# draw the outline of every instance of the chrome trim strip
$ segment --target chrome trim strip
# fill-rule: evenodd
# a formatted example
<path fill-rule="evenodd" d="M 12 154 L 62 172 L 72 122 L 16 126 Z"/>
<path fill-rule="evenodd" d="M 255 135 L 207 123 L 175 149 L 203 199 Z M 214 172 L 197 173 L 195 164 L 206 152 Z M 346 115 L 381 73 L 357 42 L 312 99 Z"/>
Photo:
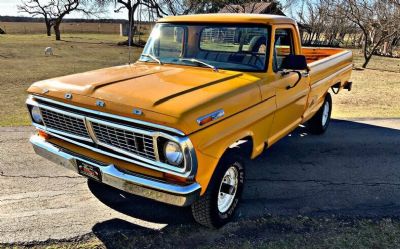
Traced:
<path fill-rule="evenodd" d="M 174 133 L 181 136 L 185 136 L 185 133 L 177 129 L 162 125 L 160 125 L 140 120 L 124 117 L 112 114 L 88 109 L 68 104 L 50 99 L 41 97 L 36 95 L 30 95 L 34 98 L 47 102 L 67 107 L 73 109 L 98 115 L 116 119 L 130 122 L 135 123 L 141 125 L 152 127 L 156 129 L 167 131 Z"/>
<path fill-rule="evenodd" d="M 86 117 L 87 121 L 92 123 L 96 123 L 104 125 L 113 127 L 115 128 L 133 132 L 149 136 L 153 136 L 156 132 L 151 132 L 144 130 L 139 129 L 114 123 L 106 121 L 93 118 L 89 117 Z"/>
<path fill-rule="evenodd" d="M 62 132 L 64 131 L 57 130 L 44 126 L 44 129 L 42 129 L 48 133 L 51 132 L 51 133 L 55 133 L 63 136 L 67 136 L 68 137 L 77 139 L 82 140 L 89 142 L 93 142 L 92 139 L 79 136 L 68 133 Z"/>
<path fill-rule="evenodd" d="M 75 155 L 68 154 L 36 135 L 33 135 L 30 139 L 36 153 L 41 156 L 66 168 L 78 172 L 76 162 L 77 159 L 89 164 L 96 166 L 100 169 L 102 176 L 102 182 L 106 184 L 127 192 L 162 202 L 178 206 L 187 206 L 193 203 L 200 195 L 201 187 L 198 183 L 194 183 L 183 186 L 142 177 L 119 171 L 113 164 L 105 166 L 97 164 Z"/>
<path fill-rule="evenodd" d="M 85 119 L 85 125 L 90 137 L 91 137 L 93 141 L 94 141 L 97 145 L 99 141 L 98 141 L 93 129 L 93 128 L 90 122 L 89 123 L 87 119 Z"/>
<path fill-rule="evenodd" d="M 38 107 L 41 108 L 45 109 L 62 114 L 67 114 L 69 116 L 79 119 L 83 121 L 85 117 L 85 116 L 77 114 L 62 110 L 58 109 L 45 105 L 38 103 Z"/>

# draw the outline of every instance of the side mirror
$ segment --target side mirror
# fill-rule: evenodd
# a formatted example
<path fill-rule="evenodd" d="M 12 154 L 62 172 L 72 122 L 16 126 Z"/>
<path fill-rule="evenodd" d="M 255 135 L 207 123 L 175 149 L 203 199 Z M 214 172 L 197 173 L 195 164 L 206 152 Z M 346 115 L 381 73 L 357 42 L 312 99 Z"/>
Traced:
<path fill-rule="evenodd" d="M 306 58 L 304 55 L 287 55 L 283 60 L 282 65 L 282 69 L 293 70 L 305 70 L 309 71 Z"/>

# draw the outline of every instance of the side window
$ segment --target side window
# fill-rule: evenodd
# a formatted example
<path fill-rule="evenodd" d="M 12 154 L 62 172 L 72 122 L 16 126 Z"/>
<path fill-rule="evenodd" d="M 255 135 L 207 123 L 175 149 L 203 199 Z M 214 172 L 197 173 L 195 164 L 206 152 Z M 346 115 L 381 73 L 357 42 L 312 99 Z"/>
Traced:
<path fill-rule="evenodd" d="M 273 67 L 274 71 L 279 71 L 281 68 L 283 60 L 285 57 L 291 54 L 294 54 L 293 42 L 292 35 L 292 31 L 289 29 L 277 29 L 275 32 L 275 39 L 273 55 Z"/>

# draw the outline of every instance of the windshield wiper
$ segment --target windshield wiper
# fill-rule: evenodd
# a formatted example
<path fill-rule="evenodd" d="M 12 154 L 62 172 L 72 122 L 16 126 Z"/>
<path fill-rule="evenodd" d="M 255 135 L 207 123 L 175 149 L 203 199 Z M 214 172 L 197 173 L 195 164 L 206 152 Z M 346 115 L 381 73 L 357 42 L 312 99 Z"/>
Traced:
<path fill-rule="evenodd" d="M 160 59 L 159 59 L 155 56 L 151 54 L 142 54 L 141 56 L 147 57 L 152 59 L 153 60 L 157 62 L 161 65 L 163 65 L 163 64 Z"/>
<path fill-rule="evenodd" d="M 218 72 L 218 68 L 215 66 L 202 61 L 194 58 L 181 58 L 178 60 L 183 61 L 187 61 L 200 64 L 204 65 L 213 69 L 213 71 Z"/>

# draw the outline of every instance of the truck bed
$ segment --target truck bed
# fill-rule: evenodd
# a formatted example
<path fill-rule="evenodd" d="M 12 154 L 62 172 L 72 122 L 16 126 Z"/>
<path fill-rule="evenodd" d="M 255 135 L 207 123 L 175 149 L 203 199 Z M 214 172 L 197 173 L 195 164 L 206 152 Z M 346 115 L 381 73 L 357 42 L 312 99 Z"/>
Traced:
<path fill-rule="evenodd" d="M 328 80 L 332 83 L 331 85 L 335 84 L 339 82 L 343 84 L 349 80 L 350 75 L 352 67 L 352 52 L 348 50 L 337 48 L 303 48 L 303 53 L 306 57 L 310 69 L 311 81 L 311 85 L 315 84 L 322 80 Z M 347 77 L 341 77 L 345 73 Z"/>
<path fill-rule="evenodd" d="M 310 64 L 314 62 L 325 58 L 342 52 L 346 50 L 338 48 L 321 48 L 307 47 L 305 48 L 303 47 L 302 51 L 305 56 L 306 56 L 308 64 L 309 63 Z"/>
<path fill-rule="evenodd" d="M 304 116 L 306 120 L 312 117 L 322 104 L 326 94 L 333 85 L 340 88 L 337 90 L 341 89 L 349 82 L 353 65 L 352 60 L 352 52 L 348 50 L 337 48 L 303 48 L 302 51 L 306 57 L 310 71 L 310 87 L 311 87 L 306 110 Z"/>

